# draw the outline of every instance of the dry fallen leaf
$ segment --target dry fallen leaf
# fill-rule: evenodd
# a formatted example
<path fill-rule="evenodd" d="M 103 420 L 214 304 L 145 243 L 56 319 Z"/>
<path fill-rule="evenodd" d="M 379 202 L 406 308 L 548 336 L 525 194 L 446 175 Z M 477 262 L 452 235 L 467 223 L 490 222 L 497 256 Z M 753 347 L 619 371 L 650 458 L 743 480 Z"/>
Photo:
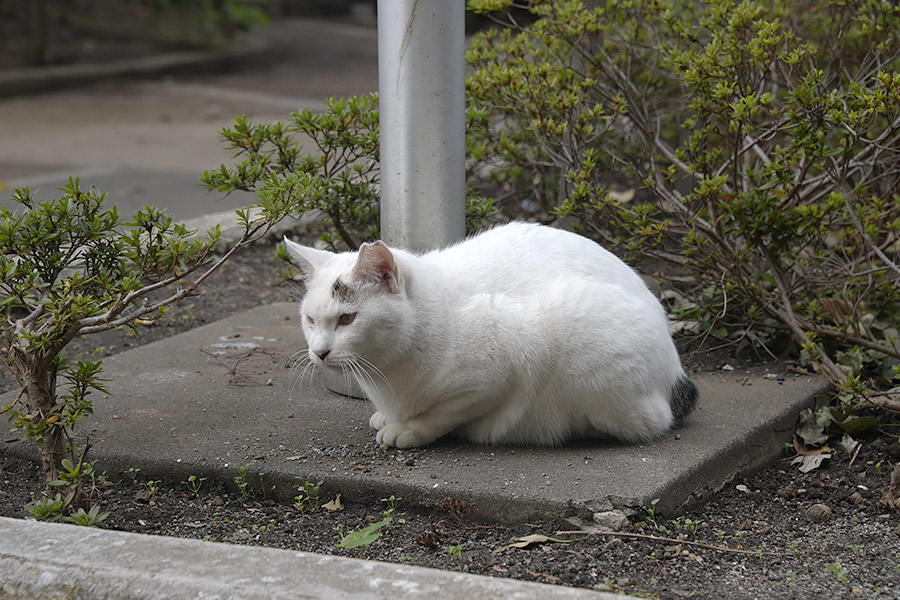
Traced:
<path fill-rule="evenodd" d="M 798 456 L 792 460 L 791 464 L 800 464 L 799 469 L 801 473 L 806 473 L 819 467 L 826 458 L 831 458 L 831 453 L 819 452 L 818 453 Z"/>
<path fill-rule="evenodd" d="M 848 434 L 845 433 L 840 443 L 841 447 L 846 451 L 848 455 L 852 455 L 859 445 L 859 442 L 853 438 Z"/>
<path fill-rule="evenodd" d="M 334 512 L 340 510 L 344 508 L 341 502 L 341 495 L 338 493 L 334 500 L 330 501 L 322 506 L 323 508 L 329 512 Z"/>
<path fill-rule="evenodd" d="M 805 444 L 810 444 L 814 445 L 823 443 L 829 439 L 822 426 L 818 424 L 816 416 L 811 409 L 806 409 L 801 413 L 796 433 L 802 439 Z"/>

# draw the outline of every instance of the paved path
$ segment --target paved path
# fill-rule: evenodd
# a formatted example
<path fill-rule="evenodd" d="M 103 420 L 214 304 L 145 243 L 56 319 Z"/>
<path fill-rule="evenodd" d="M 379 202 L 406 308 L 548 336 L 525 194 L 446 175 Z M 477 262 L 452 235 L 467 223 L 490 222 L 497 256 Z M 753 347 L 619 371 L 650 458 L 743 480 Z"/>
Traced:
<path fill-rule="evenodd" d="M 235 194 L 224 200 L 206 193 L 199 184 L 202 173 L 232 159 L 219 140 L 220 129 L 233 124 L 235 115 L 246 115 L 259 122 L 283 120 L 300 108 L 322 110 L 325 97 L 368 93 L 377 89 L 377 36 L 373 27 L 337 22 L 293 19 L 274 24 L 256 33 L 256 42 L 270 46 L 265 61 L 257 61 L 236 72 L 213 75 L 186 75 L 134 81 L 120 79 L 90 86 L 69 88 L 38 95 L 0 98 L 0 202 L 9 205 L 8 198 L 13 189 L 28 186 L 46 200 L 73 175 L 79 177 L 83 186 L 93 185 L 108 193 L 124 217 L 147 204 L 159 204 L 180 221 L 253 203 L 248 194 Z"/>

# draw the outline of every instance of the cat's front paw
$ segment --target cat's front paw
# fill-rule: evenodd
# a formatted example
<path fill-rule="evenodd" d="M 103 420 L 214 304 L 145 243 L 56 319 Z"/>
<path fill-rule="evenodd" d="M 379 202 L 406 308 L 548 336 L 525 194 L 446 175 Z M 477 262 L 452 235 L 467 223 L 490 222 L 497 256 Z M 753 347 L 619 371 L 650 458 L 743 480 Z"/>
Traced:
<path fill-rule="evenodd" d="M 370 421 L 370 426 L 377 431 L 379 431 L 384 428 L 387 423 L 387 420 L 383 413 L 378 411 L 371 416 Z"/>
<path fill-rule="evenodd" d="M 391 423 L 385 425 L 379 429 L 375 439 L 378 443 L 402 449 L 418 447 L 426 444 L 431 441 L 417 431 L 410 429 L 403 424 Z"/>

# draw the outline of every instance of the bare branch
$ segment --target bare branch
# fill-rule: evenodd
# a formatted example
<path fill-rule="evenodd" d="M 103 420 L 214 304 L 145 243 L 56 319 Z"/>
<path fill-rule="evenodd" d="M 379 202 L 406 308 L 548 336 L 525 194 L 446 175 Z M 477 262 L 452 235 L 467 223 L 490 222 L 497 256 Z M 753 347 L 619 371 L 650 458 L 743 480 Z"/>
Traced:
<path fill-rule="evenodd" d="M 234 244 L 230 249 L 195 280 L 178 289 L 175 293 L 153 304 L 145 304 L 126 314 L 119 316 L 122 310 L 137 299 L 142 298 L 151 291 L 176 283 L 201 266 L 199 262 L 193 268 L 178 276 L 171 277 L 131 293 L 120 303 L 115 307 L 118 311 L 111 309 L 102 315 L 78 321 L 72 326 L 77 328 L 78 335 L 97 333 L 124 325 L 144 316 L 155 313 L 161 309 L 174 303 L 192 293 L 198 286 L 223 265 L 235 252 L 257 240 L 268 232 L 273 223 L 266 221 L 246 230 L 239 241 Z"/>
<path fill-rule="evenodd" d="M 764 256 L 782 299 L 782 309 L 772 307 L 772 311 L 777 318 L 784 323 L 797 338 L 815 349 L 822 364 L 834 381 L 841 382 L 846 381 L 846 375 L 830 358 L 824 348 L 812 341 L 806 331 L 800 324 L 799 320 L 794 312 L 791 296 L 785 283 L 781 268 L 775 261 L 768 247 L 761 243 L 760 248 Z"/>

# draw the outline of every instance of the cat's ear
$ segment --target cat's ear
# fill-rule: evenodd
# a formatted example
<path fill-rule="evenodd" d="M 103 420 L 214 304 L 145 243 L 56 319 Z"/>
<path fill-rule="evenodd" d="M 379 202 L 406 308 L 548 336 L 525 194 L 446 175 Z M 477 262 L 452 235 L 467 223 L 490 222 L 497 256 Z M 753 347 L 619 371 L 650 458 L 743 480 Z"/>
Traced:
<path fill-rule="evenodd" d="M 396 293 L 399 288 L 399 278 L 397 265 L 391 252 L 386 245 L 379 241 L 372 243 L 365 243 L 360 247 L 357 262 L 353 270 L 353 274 L 356 279 L 377 283 L 391 293 Z"/>
<path fill-rule="evenodd" d="M 331 252 L 319 250 L 298 244 L 292 241 L 285 236 L 284 241 L 285 247 L 288 253 L 297 265 L 301 267 L 308 277 L 312 277 L 315 271 L 331 257 L 334 255 Z"/>

